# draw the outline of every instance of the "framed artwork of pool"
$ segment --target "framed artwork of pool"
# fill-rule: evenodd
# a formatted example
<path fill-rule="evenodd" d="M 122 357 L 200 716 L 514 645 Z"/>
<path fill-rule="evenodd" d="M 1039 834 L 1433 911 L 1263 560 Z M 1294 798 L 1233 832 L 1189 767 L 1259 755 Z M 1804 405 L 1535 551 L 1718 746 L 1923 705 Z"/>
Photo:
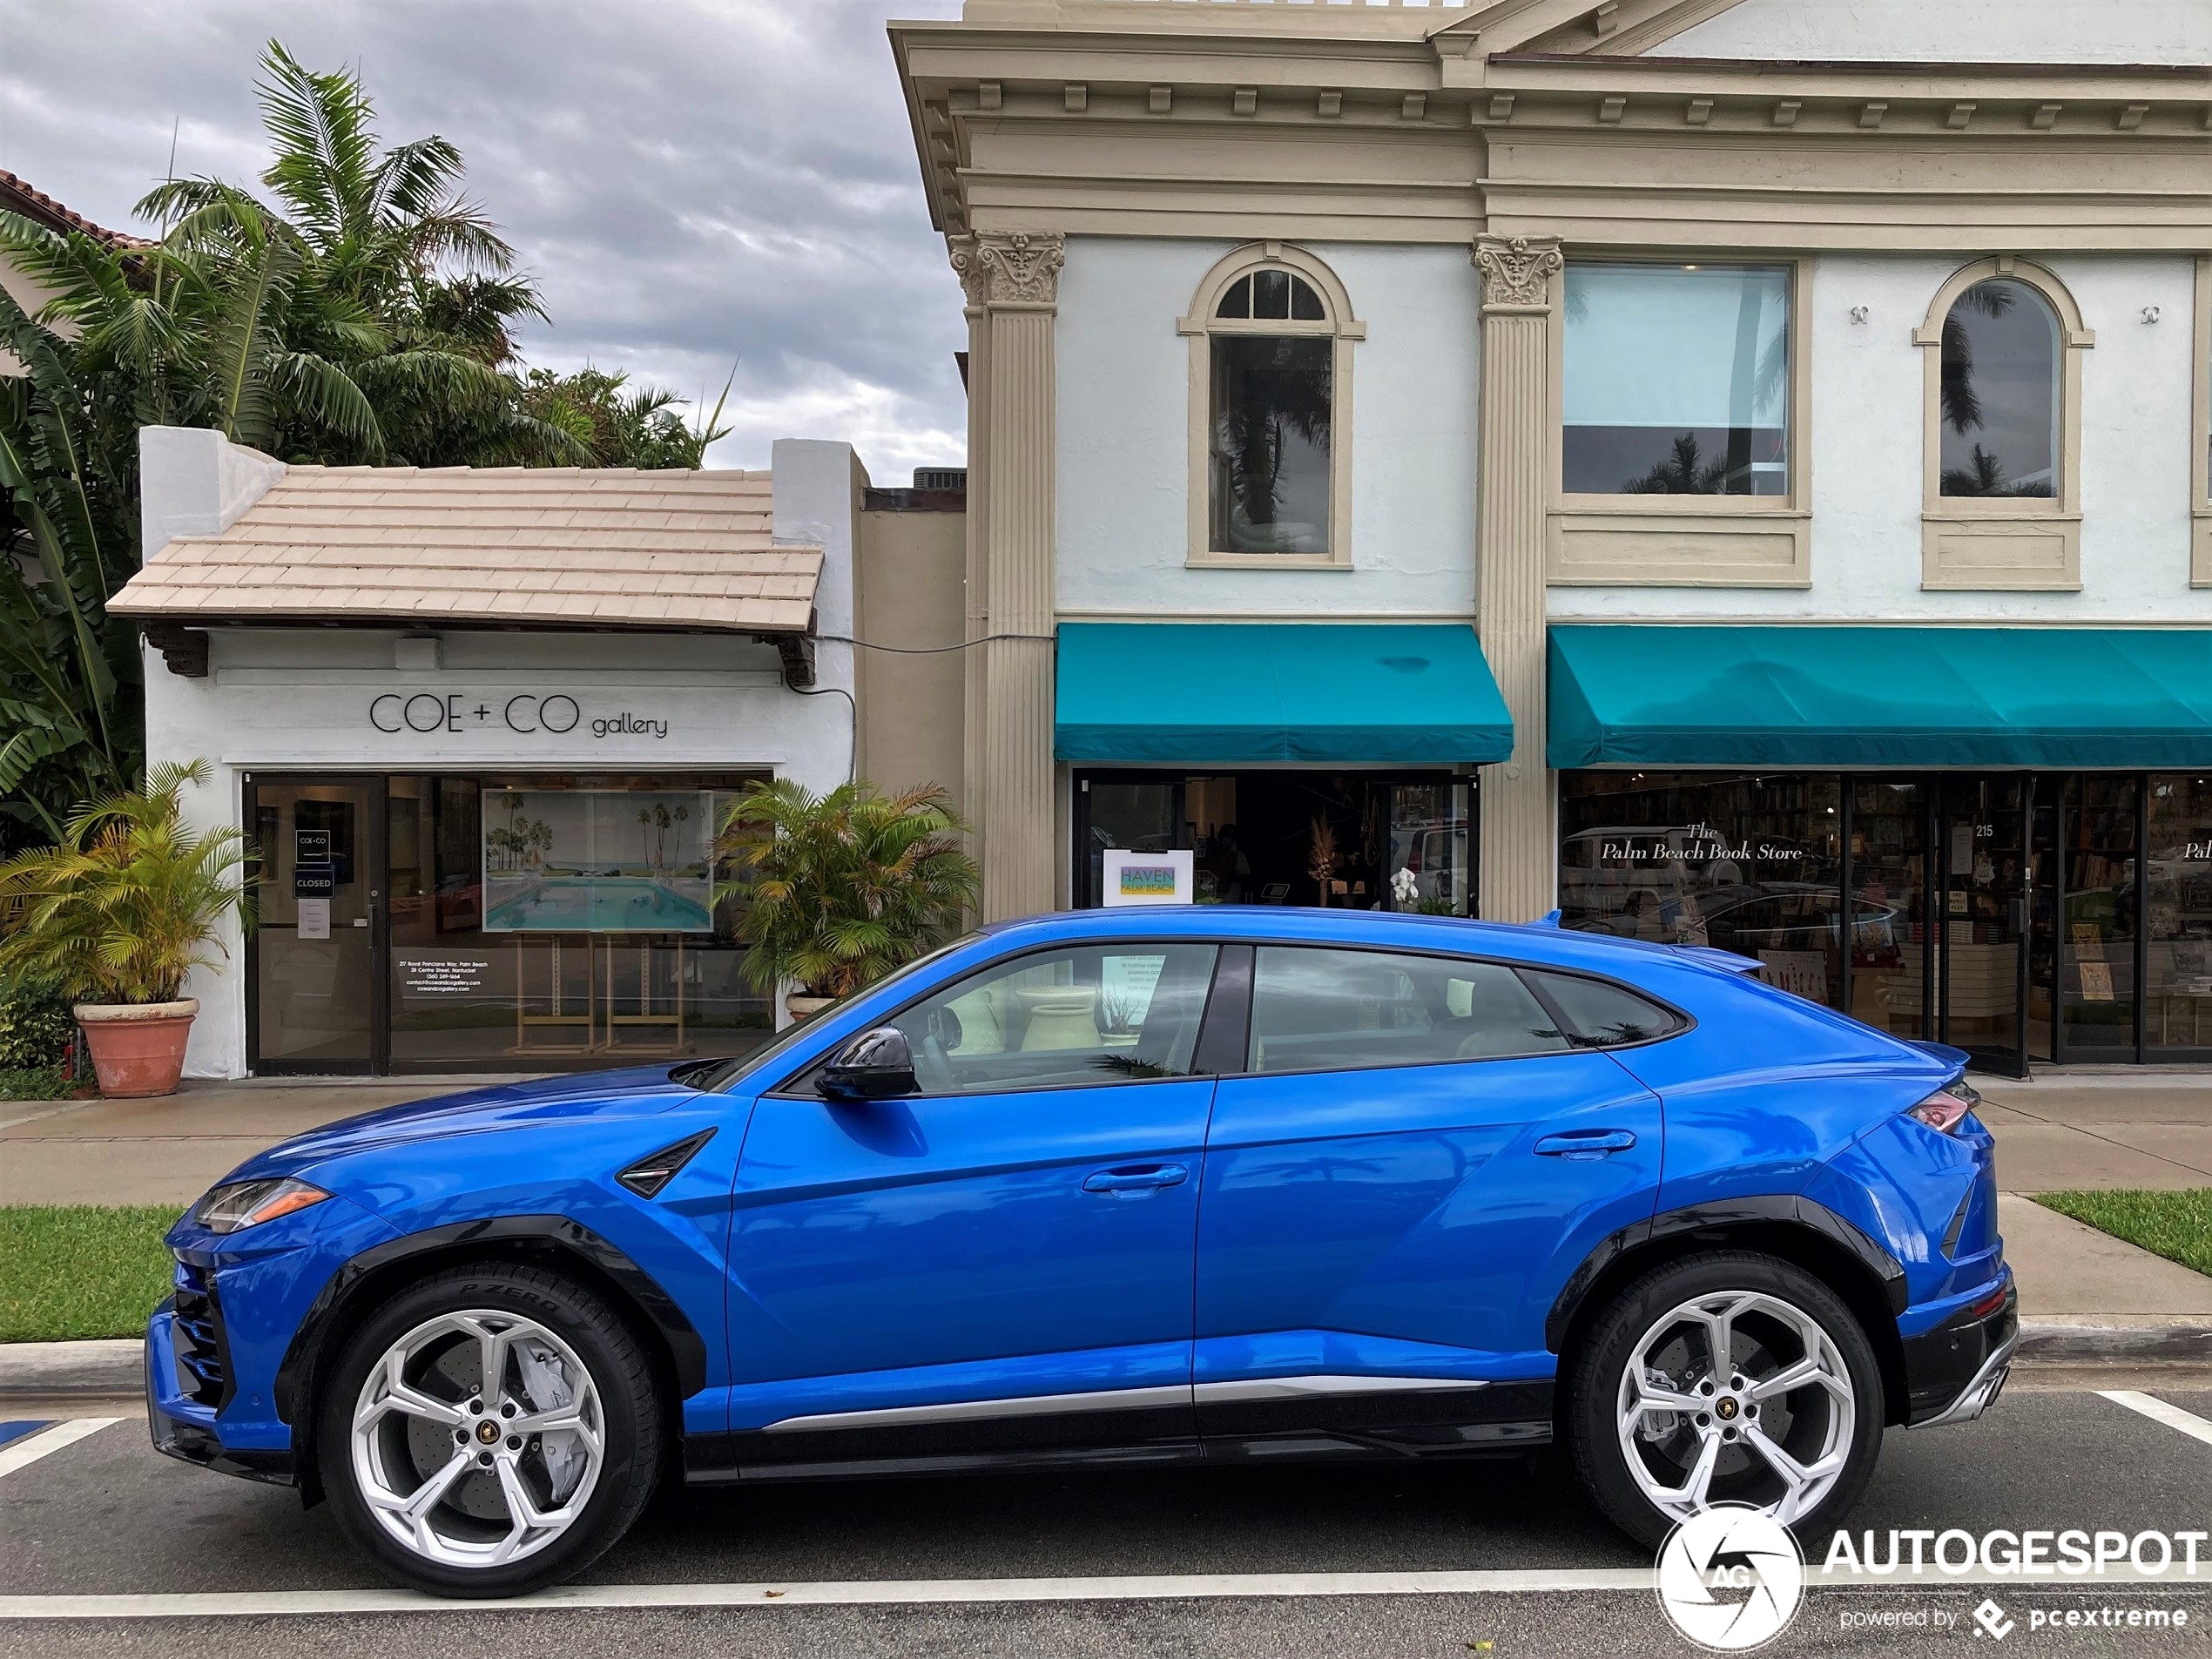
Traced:
<path fill-rule="evenodd" d="M 549 790 L 495 787 L 482 796 L 482 840 L 485 932 L 710 933 L 713 926 L 713 792 L 709 791 Z"/>

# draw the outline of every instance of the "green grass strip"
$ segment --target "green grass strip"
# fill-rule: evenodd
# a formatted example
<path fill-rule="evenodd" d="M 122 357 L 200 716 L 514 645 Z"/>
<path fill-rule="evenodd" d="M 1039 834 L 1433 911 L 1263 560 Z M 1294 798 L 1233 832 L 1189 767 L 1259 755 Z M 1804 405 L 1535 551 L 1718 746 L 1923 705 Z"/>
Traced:
<path fill-rule="evenodd" d="M 171 1290 L 172 1264 L 160 1240 L 180 1212 L 176 1206 L 0 1206 L 0 1341 L 64 1340 L 140 1336 L 153 1309 Z"/>
<path fill-rule="evenodd" d="M 2212 1188 L 2168 1191 L 2139 1190 L 2067 1190 L 2035 1195 L 2038 1203 L 2111 1235 L 2207 1275 L 2212 1275 Z"/>
<path fill-rule="evenodd" d="M 70 1098 L 71 1090 L 64 1079 L 59 1066 L 16 1069 L 0 1069 L 0 1101 L 61 1101 Z"/>

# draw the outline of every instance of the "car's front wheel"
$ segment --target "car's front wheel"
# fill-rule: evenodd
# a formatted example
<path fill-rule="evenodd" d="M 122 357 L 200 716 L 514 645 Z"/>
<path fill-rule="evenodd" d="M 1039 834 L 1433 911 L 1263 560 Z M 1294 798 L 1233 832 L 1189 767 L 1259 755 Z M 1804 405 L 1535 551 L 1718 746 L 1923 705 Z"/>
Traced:
<path fill-rule="evenodd" d="M 1567 1426 L 1578 1469 L 1602 1510 L 1626 1532 L 1655 1548 L 1675 1525 L 1716 1502 L 1747 1504 L 1804 1532 L 1817 1532 L 1848 1511 L 1864 1490 L 1878 1457 L 1885 1413 L 1880 1371 L 1868 1339 L 1847 1306 L 1817 1278 L 1786 1261 L 1748 1251 L 1712 1251 L 1679 1259 L 1626 1285 L 1592 1323 L 1570 1361 Z"/>
<path fill-rule="evenodd" d="M 403 1290 L 373 1313 L 347 1344 L 323 1396 L 317 1446 L 326 1487 L 345 1530 L 394 1576 L 415 1588 L 448 1595 L 489 1596 L 522 1594 L 574 1575 L 623 1536 L 651 1494 L 660 1453 L 660 1411 L 648 1357 L 619 1318 L 592 1291 L 553 1272 L 511 1263 L 489 1262 L 442 1271 Z"/>

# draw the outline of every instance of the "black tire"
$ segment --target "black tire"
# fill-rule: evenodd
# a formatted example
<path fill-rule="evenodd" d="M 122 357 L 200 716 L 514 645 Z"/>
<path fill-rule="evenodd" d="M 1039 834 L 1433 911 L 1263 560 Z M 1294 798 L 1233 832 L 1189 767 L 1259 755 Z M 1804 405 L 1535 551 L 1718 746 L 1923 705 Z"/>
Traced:
<path fill-rule="evenodd" d="M 320 1399 L 316 1434 L 320 1470 L 336 1515 L 347 1535 L 394 1581 L 410 1588 L 451 1597 L 499 1597 L 528 1593 L 578 1574 L 624 1535 L 652 1494 L 663 1453 L 663 1414 L 651 1357 L 622 1320 L 596 1293 L 553 1271 L 509 1262 L 489 1261 L 446 1269 L 402 1289 L 374 1311 L 348 1340 Z M 533 1554 L 495 1567 L 456 1567 L 416 1554 L 385 1532 L 361 1494 L 353 1460 L 352 1415 L 373 1367 L 400 1339 L 440 1315 L 471 1312 L 510 1314 L 534 1321 L 565 1342 L 588 1371 L 597 1393 L 604 1426 L 603 1460 L 597 1486 L 569 1528 Z"/>
<path fill-rule="evenodd" d="M 1619 1432 L 1621 1386 L 1632 1354 L 1647 1332 L 1672 1311 L 1696 1298 L 1732 1291 L 1751 1292 L 1779 1301 L 1815 1320 L 1828 1336 L 1847 1370 L 1853 1397 L 1849 1416 L 1852 1435 L 1840 1474 L 1813 1508 L 1790 1523 L 1804 1537 L 1817 1537 L 1851 1509 L 1862 1494 L 1877 1462 L 1886 1413 L 1879 1365 L 1865 1332 L 1841 1298 L 1811 1274 L 1782 1259 L 1743 1251 L 1714 1251 L 1681 1258 L 1642 1275 L 1621 1290 L 1588 1326 L 1561 1366 L 1568 1382 L 1564 1424 L 1577 1471 L 1602 1511 L 1622 1530 L 1648 1547 L 1657 1548 L 1678 1521 L 1646 1494 L 1628 1466 Z M 1757 1502 L 1771 1467 L 1747 1449 L 1733 1448 L 1727 1487 L 1716 1472 L 1709 1501 Z M 1844 1412 L 1824 1394 L 1806 1410 Z M 1664 1454 L 1656 1445 L 1648 1455 L 1657 1460 Z"/>

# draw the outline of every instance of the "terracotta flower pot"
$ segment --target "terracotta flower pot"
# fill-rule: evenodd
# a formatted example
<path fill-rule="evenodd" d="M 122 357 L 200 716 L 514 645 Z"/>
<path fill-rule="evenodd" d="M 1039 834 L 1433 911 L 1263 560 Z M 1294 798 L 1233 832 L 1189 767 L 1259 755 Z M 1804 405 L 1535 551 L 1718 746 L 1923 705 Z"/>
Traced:
<path fill-rule="evenodd" d="M 785 999 L 787 1012 L 794 1022 L 802 1022 L 833 1005 L 838 999 L 791 993 Z"/>
<path fill-rule="evenodd" d="M 77 1005 L 72 1011 L 84 1033 L 103 1097 L 140 1098 L 173 1095 L 180 1079 L 189 1032 L 199 1005 L 195 999 L 141 1005 Z"/>

